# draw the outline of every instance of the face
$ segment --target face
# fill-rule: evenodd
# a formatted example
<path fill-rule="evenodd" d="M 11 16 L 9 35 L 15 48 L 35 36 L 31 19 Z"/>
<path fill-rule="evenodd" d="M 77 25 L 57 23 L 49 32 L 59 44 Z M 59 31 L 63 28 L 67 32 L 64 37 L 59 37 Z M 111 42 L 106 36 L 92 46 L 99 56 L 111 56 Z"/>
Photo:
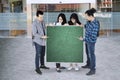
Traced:
<path fill-rule="evenodd" d="M 62 23 L 63 21 L 62 17 L 59 17 L 59 22 Z"/>
<path fill-rule="evenodd" d="M 71 18 L 72 23 L 76 23 L 76 20 L 73 18 Z"/>
<path fill-rule="evenodd" d="M 88 14 L 85 14 L 85 18 L 89 21 L 91 21 L 91 16 L 88 16 Z"/>
<path fill-rule="evenodd" d="M 44 21 L 43 20 L 43 15 L 40 15 L 37 17 L 40 22 Z"/>

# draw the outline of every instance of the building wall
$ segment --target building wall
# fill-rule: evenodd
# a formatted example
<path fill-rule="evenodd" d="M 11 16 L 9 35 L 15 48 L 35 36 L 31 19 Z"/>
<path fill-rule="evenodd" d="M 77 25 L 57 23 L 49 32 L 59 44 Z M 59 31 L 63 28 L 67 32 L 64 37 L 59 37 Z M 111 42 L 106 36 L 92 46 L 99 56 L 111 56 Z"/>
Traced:
<path fill-rule="evenodd" d="M 42 4 L 46 4 L 44 3 L 48 4 L 52 4 L 50 3 L 55 4 L 64 3 L 62 4 L 67 3 L 95 3 L 97 1 L 95 0 L 70 0 L 72 1 L 66 0 L 27 0 L 27 4 L 39 4 L 37 3 Z"/>
<path fill-rule="evenodd" d="M 113 12 L 120 12 L 120 0 L 113 0 Z"/>
<path fill-rule="evenodd" d="M 52 23 L 56 20 L 56 16 L 60 13 L 59 12 L 65 8 L 68 9 L 73 9 L 71 8 L 75 9 L 77 7 L 79 8 L 79 13 L 77 13 L 81 15 L 79 15 L 80 21 L 81 19 L 84 24 L 85 22 L 85 21 L 82 14 L 87 10 L 85 9 L 88 9 L 94 7 L 98 9 L 99 4 L 95 4 L 97 3 L 97 0 L 72 0 L 71 2 L 67 2 L 70 0 L 22 0 L 22 7 L 22 12 L 18 13 L 14 13 L 11 9 L 13 8 L 11 7 L 8 8 L 8 5 L 4 4 L 3 6 L 3 3 L 6 3 L 6 0 L 1 0 L 0 5 L 0 30 L 13 30 L 11 29 L 20 30 L 27 30 L 28 37 L 29 36 L 31 36 L 31 26 L 33 18 L 33 15 L 31 14 L 35 13 L 38 7 L 34 6 L 34 8 L 33 9 L 32 4 L 40 4 L 42 5 L 38 5 L 41 10 L 41 7 L 45 7 L 43 8 L 42 9 L 46 11 L 46 9 L 44 3 L 47 4 L 49 4 L 49 7 L 53 7 L 48 9 L 52 10 L 54 8 L 56 12 L 57 13 L 53 12 L 48 12 L 50 13 L 46 12 L 45 14 L 45 16 L 46 14 L 45 19 L 48 24 L 50 20 L 52 22 Z M 120 25 L 119 21 L 120 17 L 120 8 L 118 7 L 120 7 L 119 3 L 120 5 L 120 0 L 113 0 L 112 9 L 112 11 L 110 12 L 104 12 L 104 10 L 98 13 L 99 15 L 100 13 L 100 15 L 96 17 L 100 20 L 101 24 L 101 29 L 104 30 L 120 30 L 120 26 L 118 25 Z M 67 20 L 69 20 L 69 17 L 71 13 L 67 12 L 67 9 L 66 11 L 62 11 L 67 13 L 65 13 L 67 16 Z M 21 1 L 21 0 L 7 0 L 9 3 L 9 6 L 11 6 L 11 1 Z M 79 4 L 77 5 L 77 3 L 85 3 L 80 5 Z M 55 7 L 52 5 L 50 4 L 56 4 Z M 104 1 L 102 0 L 98 0 L 98 2 Z M 73 5 L 70 5 L 68 3 L 73 3 Z M 64 3 L 64 6 L 59 5 Z M 106 15 L 111 15 L 111 17 L 109 16 Z M 66 5 L 65 4 L 68 4 L 69 5 Z M 49 19 L 53 19 L 51 20 Z M 75 2 L 72 2 L 73 1 Z"/>

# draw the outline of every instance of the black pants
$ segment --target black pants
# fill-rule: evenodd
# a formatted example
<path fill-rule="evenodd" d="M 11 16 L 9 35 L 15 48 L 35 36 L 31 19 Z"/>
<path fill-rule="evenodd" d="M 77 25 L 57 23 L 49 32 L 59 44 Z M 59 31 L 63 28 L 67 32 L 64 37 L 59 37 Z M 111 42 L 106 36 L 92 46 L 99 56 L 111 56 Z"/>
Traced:
<path fill-rule="evenodd" d="M 56 63 L 56 68 L 60 68 L 60 63 Z"/>
<path fill-rule="evenodd" d="M 86 60 L 87 66 L 90 66 L 90 58 L 89 57 L 87 44 L 85 43 L 86 52 L 87 58 L 87 62 Z"/>

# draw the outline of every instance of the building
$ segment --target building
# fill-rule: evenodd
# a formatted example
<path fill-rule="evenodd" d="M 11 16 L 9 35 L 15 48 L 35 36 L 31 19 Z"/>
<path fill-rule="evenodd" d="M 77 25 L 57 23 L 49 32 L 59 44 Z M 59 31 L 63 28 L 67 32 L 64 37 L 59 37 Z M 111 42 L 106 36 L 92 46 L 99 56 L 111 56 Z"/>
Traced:
<path fill-rule="evenodd" d="M 37 10 L 41 10 L 44 11 L 45 15 L 45 20 L 47 24 L 52 23 L 55 21 L 58 14 L 58 13 L 63 12 L 67 15 L 67 20 L 68 20 L 71 13 L 74 12 L 78 13 L 80 19 L 82 23 L 85 23 L 84 17 L 82 14 L 88 9 L 93 7 L 97 9 L 96 17 L 100 20 L 101 27 L 100 31 L 101 35 L 107 36 L 111 36 L 120 32 L 119 24 L 120 25 L 118 18 L 119 20 L 120 16 L 120 12 L 119 5 L 120 1 L 118 0 L 82 0 L 74 0 L 70 2 L 68 1 L 70 0 L 0 0 L 0 33 L 0 37 L 15 37 L 21 35 L 27 35 L 27 37 L 31 37 L 31 27 L 32 21 L 33 21 L 35 17 L 35 13 Z"/>
<path fill-rule="evenodd" d="M 0 0 L 0 25 L 1 23 L 0 28 L 0 36 L 3 37 L 8 37 L 12 36 L 10 37 L 14 36 L 13 37 L 18 35 L 21 34 L 25 34 L 27 29 L 26 27 L 27 25 L 27 20 L 26 22 L 27 17 L 26 12 L 26 0 Z"/>

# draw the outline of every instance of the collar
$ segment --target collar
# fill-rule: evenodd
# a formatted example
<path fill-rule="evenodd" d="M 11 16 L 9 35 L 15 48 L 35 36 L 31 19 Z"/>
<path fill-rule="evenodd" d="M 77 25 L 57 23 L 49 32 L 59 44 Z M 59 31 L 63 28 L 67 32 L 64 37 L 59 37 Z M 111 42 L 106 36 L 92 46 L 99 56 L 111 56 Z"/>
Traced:
<path fill-rule="evenodd" d="M 95 17 L 93 21 L 90 22 L 94 22 L 93 23 L 97 21 Z"/>
<path fill-rule="evenodd" d="M 38 23 L 43 23 L 44 21 L 41 22 L 37 19 L 34 20 Z"/>

